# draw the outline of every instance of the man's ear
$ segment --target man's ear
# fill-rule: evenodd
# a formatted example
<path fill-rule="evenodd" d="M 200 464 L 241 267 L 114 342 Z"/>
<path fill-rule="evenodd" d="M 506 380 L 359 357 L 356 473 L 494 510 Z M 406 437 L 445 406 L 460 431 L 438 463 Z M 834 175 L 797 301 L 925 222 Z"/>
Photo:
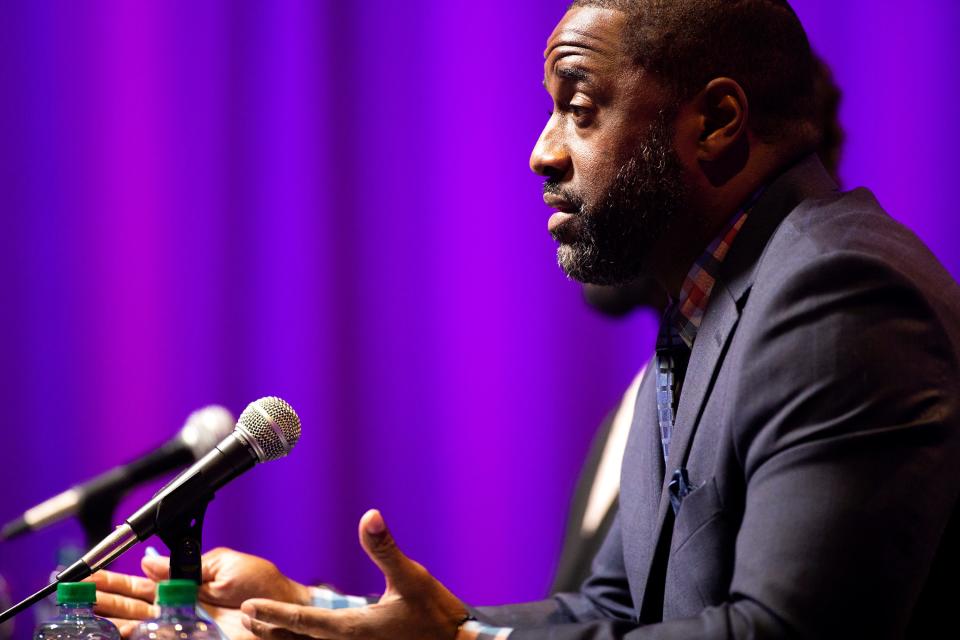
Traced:
<path fill-rule="evenodd" d="M 698 150 L 698 159 L 703 162 L 714 162 L 722 157 L 746 135 L 749 107 L 745 93 L 740 84 L 733 79 L 722 77 L 710 81 L 702 91 L 697 101 L 700 112 L 701 129 Z"/>

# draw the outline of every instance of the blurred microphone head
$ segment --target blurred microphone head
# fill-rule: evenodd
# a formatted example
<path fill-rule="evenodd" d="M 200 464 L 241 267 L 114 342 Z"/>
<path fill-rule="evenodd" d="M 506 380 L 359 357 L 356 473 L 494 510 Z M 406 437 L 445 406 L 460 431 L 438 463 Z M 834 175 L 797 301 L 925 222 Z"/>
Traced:
<path fill-rule="evenodd" d="M 235 427 L 244 435 L 257 456 L 259 463 L 278 459 L 287 455 L 300 438 L 301 432 L 300 420 L 293 408 L 282 399 L 275 397 L 266 397 L 250 403 L 241 415 Z"/>
<path fill-rule="evenodd" d="M 199 460 L 216 446 L 220 441 L 231 433 L 235 427 L 235 422 L 233 416 L 226 408 L 216 405 L 211 405 L 192 412 L 188 417 L 178 436 L 180 441 L 192 452 L 194 459 Z"/>

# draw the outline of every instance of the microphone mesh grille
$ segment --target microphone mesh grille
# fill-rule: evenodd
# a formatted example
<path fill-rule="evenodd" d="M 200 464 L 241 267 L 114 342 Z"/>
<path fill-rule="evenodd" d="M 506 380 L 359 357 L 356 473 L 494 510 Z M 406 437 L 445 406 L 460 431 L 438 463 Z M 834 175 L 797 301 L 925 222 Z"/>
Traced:
<path fill-rule="evenodd" d="M 282 399 L 275 397 L 265 397 L 249 404 L 239 418 L 237 426 L 251 438 L 251 444 L 262 462 L 274 460 L 287 455 L 300 438 L 301 430 L 300 420 L 293 408 Z"/>

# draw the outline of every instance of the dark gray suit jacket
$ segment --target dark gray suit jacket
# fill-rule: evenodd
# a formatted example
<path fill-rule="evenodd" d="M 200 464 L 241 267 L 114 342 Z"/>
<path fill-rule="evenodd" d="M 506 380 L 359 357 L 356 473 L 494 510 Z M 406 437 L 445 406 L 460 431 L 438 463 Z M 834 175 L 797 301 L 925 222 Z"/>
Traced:
<path fill-rule="evenodd" d="M 726 259 L 694 345 L 678 409 L 668 471 L 685 466 L 694 488 L 673 517 L 665 485 L 669 481 L 660 452 L 652 375 L 642 385 L 622 471 L 619 515 L 595 560 L 592 575 L 580 591 L 529 604 L 477 609 L 481 621 L 517 628 L 510 639 L 677 638 L 913 638 L 954 626 L 948 637 L 960 635 L 955 607 L 960 606 L 960 519 L 957 515 L 960 475 L 960 288 L 916 237 L 885 214 L 866 189 L 840 194 L 816 157 L 808 157 L 776 179 L 755 206 Z"/>

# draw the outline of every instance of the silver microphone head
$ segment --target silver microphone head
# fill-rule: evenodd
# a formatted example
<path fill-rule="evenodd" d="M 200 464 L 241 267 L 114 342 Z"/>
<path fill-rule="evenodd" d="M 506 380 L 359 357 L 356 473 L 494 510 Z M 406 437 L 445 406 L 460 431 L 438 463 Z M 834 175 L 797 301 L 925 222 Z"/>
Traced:
<path fill-rule="evenodd" d="M 300 438 L 301 426 L 299 418 L 291 406 L 282 399 L 275 397 L 265 397 L 249 404 L 240 417 L 235 428 L 241 431 L 256 454 L 260 463 L 277 459 L 287 455 Z"/>
<path fill-rule="evenodd" d="M 235 422 L 231 413 L 225 407 L 212 405 L 196 410 L 190 414 L 179 434 L 180 439 L 191 451 L 195 460 L 199 460 L 216 446 L 219 442 L 233 431 L 235 427 Z"/>

